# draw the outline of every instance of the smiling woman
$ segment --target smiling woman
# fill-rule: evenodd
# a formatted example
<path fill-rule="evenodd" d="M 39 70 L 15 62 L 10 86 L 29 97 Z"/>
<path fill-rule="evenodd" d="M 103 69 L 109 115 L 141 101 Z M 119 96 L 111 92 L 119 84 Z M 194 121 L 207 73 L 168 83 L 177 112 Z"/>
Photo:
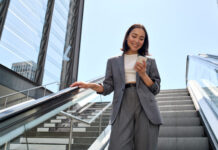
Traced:
<path fill-rule="evenodd" d="M 162 121 L 158 107 L 154 97 L 160 90 L 160 78 L 155 61 L 154 59 L 149 58 L 143 59 L 142 63 L 137 61 L 137 57 L 145 57 L 148 53 L 148 36 L 144 26 L 140 24 L 133 24 L 127 31 L 123 43 L 123 55 L 108 59 L 105 78 L 102 86 L 101 84 L 80 82 L 75 82 L 71 85 L 72 87 L 77 86 L 81 88 L 90 88 L 94 90 L 99 94 L 107 95 L 114 91 L 114 96 L 112 106 L 112 111 L 111 120 L 112 128 L 109 146 L 109 150 L 156 150 L 158 141 L 159 127 L 162 123 Z"/>
<path fill-rule="evenodd" d="M 134 28 L 128 37 L 127 41 L 127 45 L 129 45 L 130 50 L 125 53 L 127 54 L 137 54 L 138 49 L 141 48 L 144 43 L 145 33 L 143 29 L 139 28 L 135 28 L 135 30 Z"/>

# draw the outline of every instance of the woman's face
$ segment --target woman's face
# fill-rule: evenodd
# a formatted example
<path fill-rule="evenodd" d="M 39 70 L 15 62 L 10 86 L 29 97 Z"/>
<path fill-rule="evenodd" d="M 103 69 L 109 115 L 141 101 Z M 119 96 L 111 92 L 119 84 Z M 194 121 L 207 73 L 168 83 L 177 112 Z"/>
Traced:
<path fill-rule="evenodd" d="M 131 51 L 133 53 L 137 53 L 138 50 L 143 46 L 145 37 L 145 33 L 143 29 L 139 28 L 136 28 L 132 30 L 129 35 L 127 39 L 127 43 L 129 47 L 129 50 L 127 51 Z"/>

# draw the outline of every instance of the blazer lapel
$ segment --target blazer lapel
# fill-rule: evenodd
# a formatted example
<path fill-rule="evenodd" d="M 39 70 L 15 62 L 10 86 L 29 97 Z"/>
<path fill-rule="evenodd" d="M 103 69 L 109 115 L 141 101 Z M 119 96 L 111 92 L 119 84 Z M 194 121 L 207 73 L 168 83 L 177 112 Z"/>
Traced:
<path fill-rule="evenodd" d="M 121 78 L 123 81 L 124 84 L 125 82 L 125 78 L 124 65 L 124 54 L 122 54 L 118 59 L 118 64 L 121 76 Z"/>

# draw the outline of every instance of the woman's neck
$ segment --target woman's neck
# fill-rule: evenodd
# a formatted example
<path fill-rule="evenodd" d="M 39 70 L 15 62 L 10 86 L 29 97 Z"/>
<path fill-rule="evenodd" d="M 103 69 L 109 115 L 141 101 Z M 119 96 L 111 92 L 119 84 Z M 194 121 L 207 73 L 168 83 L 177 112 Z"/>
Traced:
<path fill-rule="evenodd" d="M 138 54 L 138 52 L 136 51 L 127 50 L 129 51 L 125 52 L 125 54 L 129 55 Z"/>

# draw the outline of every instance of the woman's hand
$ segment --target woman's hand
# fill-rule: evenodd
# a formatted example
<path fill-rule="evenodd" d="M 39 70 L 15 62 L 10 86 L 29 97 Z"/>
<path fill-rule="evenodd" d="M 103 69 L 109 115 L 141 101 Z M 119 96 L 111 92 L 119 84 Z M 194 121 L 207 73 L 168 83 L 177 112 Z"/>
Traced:
<path fill-rule="evenodd" d="M 97 92 L 101 92 L 99 93 L 103 92 L 104 88 L 103 90 L 103 86 L 95 83 L 91 83 L 81 82 L 75 82 L 71 84 L 70 87 L 73 87 L 78 86 L 80 88 L 86 88 L 84 89 L 90 88 L 96 91 Z"/>
<path fill-rule="evenodd" d="M 138 72 L 139 76 L 143 76 L 146 72 L 146 63 L 143 59 L 143 63 L 136 62 L 135 67 L 134 65 L 134 69 Z"/>
<path fill-rule="evenodd" d="M 80 88 L 86 88 L 84 89 L 89 88 L 90 88 L 89 83 L 83 82 L 75 82 L 71 84 L 70 87 L 73 87 L 78 86 Z"/>

